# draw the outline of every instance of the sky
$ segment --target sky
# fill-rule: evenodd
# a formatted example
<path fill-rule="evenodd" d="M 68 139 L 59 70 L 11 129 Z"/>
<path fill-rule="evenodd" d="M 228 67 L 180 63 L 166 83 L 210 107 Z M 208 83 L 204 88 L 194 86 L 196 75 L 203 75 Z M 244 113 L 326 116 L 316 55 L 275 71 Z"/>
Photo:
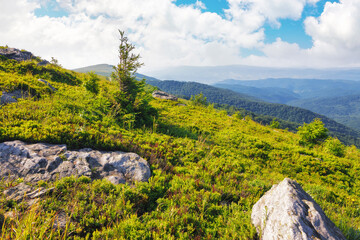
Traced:
<path fill-rule="evenodd" d="M 201 0 L 22 0 L 0 0 L 0 45 L 25 49 L 45 59 L 56 58 L 62 66 L 70 69 L 103 63 L 114 64 L 118 62 L 119 29 L 124 30 L 130 40 L 136 47 L 136 52 L 142 56 L 141 61 L 146 65 L 138 72 L 147 73 L 168 67 L 185 66 L 212 66 L 239 65 L 273 67 L 308 68 L 360 67 L 360 0 Z"/>

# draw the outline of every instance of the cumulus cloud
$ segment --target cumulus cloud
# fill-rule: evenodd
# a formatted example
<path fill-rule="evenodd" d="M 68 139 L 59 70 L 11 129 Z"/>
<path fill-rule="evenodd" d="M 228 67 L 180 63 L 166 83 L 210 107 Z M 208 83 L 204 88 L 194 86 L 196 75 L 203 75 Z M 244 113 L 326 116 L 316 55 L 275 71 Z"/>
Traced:
<path fill-rule="evenodd" d="M 255 29 L 263 25 L 267 21 L 276 26 L 280 27 L 279 19 L 283 19 L 287 18 L 295 20 L 299 20 L 301 17 L 304 8 L 306 4 L 316 4 L 319 0 L 255 0 L 228 0 L 230 7 L 226 12 L 228 17 L 229 18 L 237 20 L 239 22 L 243 23 L 247 22 L 249 27 Z"/>
<path fill-rule="evenodd" d="M 303 50 L 296 44 L 291 44 L 278 39 L 273 43 L 265 44 L 264 24 L 268 23 L 279 28 L 281 19 L 299 20 L 306 4 L 315 4 L 320 0 L 228 0 L 229 8 L 225 10 L 225 16 L 206 11 L 206 1 L 197 1 L 191 5 L 177 6 L 173 0 L 25 0 L 7 1 L 0 0 L 0 36 L 0 44 L 27 49 L 47 59 L 55 56 L 64 67 L 72 68 L 101 63 L 117 64 L 118 29 L 125 30 L 145 63 L 145 71 L 161 67 L 183 65 L 217 65 L 238 64 L 272 66 L 333 66 L 341 63 L 360 66 L 359 54 L 360 42 L 358 41 L 360 32 L 360 4 L 358 0 L 345 0 L 338 3 L 327 3 L 321 16 L 307 18 L 304 24 L 307 33 L 313 38 L 314 46 L 310 49 Z M 50 1 L 57 3 L 58 7 L 69 13 L 65 16 L 56 18 L 47 16 L 40 17 L 35 15 L 35 10 L 48 5 Z M 240 57 L 243 48 L 254 49 L 263 52 L 265 56 Z"/>
<path fill-rule="evenodd" d="M 343 0 L 338 3 L 326 3 L 323 13 L 318 18 L 310 17 L 305 20 L 305 25 L 306 31 L 313 39 L 314 44 L 312 52 L 315 57 L 320 58 L 337 59 L 338 64 L 343 65 L 350 65 L 354 64 L 359 66 L 360 62 L 359 56 L 360 54 L 360 24 L 359 26 L 360 18 L 360 2 L 357 0 Z"/>

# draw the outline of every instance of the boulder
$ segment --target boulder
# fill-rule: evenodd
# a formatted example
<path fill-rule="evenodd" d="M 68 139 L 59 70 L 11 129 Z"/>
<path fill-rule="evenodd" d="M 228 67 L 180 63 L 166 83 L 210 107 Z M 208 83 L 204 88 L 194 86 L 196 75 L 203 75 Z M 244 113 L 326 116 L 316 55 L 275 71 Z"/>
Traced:
<path fill-rule="evenodd" d="M 50 64 L 50 62 L 46 60 L 43 60 L 41 61 L 36 65 L 43 66 Z"/>
<path fill-rule="evenodd" d="M 318 239 L 339 240 L 346 239 L 341 232 L 325 214 L 319 205 L 312 199 L 310 195 L 305 192 L 297 182 L 286 177 L 280 184 L 274 186 L 253 206 L 251 216 L 252 222 L 256 228 L 260 238 L 264 240 L 271 239 L 284 239 L 303 240 Z"/>
<path fill-rule="evenodd" d="M 8 142 L 0 143 L 0 179 L 10 179 L 23 178 L 25 182 L 35 183 L 41 180 L 48 181 L 70 176 L 87 176 L 93 179 L 106 178 L 115 184 L 138 181 L 146 181 L 150 178 L 151 174 L 149 165 L 146 160 L 134 153 L 127 153 L 118 151 L 114 152 L 108 152 L 98 151 L 87 148 L 74 151 L 67 150 L 66 145 L 55 145 L 42 143 L 34 144 L 29 144 L 19 141 Z M 26 189 L 22 192 L 27 192 L 31 189 Z M 12 195 L 12 192 L 8 192 L 7 195 Z M 22 185 L 19 187 L 27 187 Z M 19 197 L 14 195 L 14 198 Z"/>
<path fill-rule="evenodd" d="M 162 91 L 157 91 L 159 90 L 155 91 L 152 94 L 153 97 L 167 100 L 177 101 L 179 99 L 175 96 Z"/>
<path fill-rule="evenodd" d="M 2 94 L 0 98 L 0 105 L 3 105 L 11 103 L 17 102 L 17 99 L 20 98 L 28 97 L 30 95 L 26 92 L 24 92 L 20 90 L 16 90 L 12 92 L 2 92 Z"/>
<path fill-rule="evenodd" d="M 34 59 L 35 57 L 32 53 L 27 51 L 21 50 L 14 48 L 0 48 L 0 55 L 1 55 L 9 59 L 12 59 L 18 61 L 22 61 Z"/>

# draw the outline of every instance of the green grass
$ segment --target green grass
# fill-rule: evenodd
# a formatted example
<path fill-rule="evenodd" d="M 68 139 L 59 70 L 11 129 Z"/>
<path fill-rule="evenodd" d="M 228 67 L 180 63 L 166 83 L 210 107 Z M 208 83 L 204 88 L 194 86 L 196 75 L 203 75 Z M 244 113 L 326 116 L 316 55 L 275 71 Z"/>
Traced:
<path fill-rule="evenodd" d="M 0 141 L 21 140 L 28 142 L 43 142 L 67 144 L 70 149 L 90 147 L 95 149 L 133 151 L 145 158 L 151 164 L 152 176 L 148 182 L 131 185 L 114 185 L 105 180 L 90 181 L 87 177 L 61 179 L 55 182 L 41 182 L 38 186 L 55 189 L 31 207 L 6 200 L 3 191 L 22 180 L 11 182 L 4 180 L 0 181 L 0 215 L 12 210 L 17 217 L 5 219 L 0 235 L 0 239 L 257 239 L 255 229 L 250 222 L 251 208 L 267 190 L 287 177 L 294 179 L 317 201 L 331 220 L 341 229 L 348 239 L 360 239 L 360 152 L 355 146 L 343 146 L 341 157 L 335 156 L 327 144 L 322 143 L 310 148 L 299 144 L 300 137 L 293 133 L 260 125 L 249 118 L 232 117 L 210 106 L 196 106 L 188 101 L 180 99 L 186 106 L 173 102 L 153 99 L 150 104 L 160 113 L 151 126 L 135 128 L 127 123 L 127 119 L 116 114 L 113 96 L 117 88 L 116 84 L 100 79 L 100 93 L 95 95 L 87 91 L 82 84 L 89 76 L 65 70 L 55 66 L 40 67 L 30 62 L 20 64 L 13 61 L 0 61 L 0 91 L 16 89 L 25 85 L 37 95 L 0 108 Z M 51 93 L 36 80 L 41 76 L 59 90 Z M 68 220 L 64 228 L 53 228 L 54 223 L 61 214 Z"/>

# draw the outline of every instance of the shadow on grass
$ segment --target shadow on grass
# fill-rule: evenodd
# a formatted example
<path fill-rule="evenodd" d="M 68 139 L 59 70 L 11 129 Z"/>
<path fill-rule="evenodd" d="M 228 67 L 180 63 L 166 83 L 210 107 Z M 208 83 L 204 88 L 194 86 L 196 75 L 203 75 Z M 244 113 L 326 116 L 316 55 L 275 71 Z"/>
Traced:
<path fill-rule="evenodd" d="M 162 122 L 158 123 L 157 131 L 163 134 L 164 134 L 175 137 L 186 138 L 186 137 L 191 139 L 198 140 L 198 138 L 201 133 L 199 130 L 200 129 L 195 126 L 187 127 L 182 127 L 171 124 L 170 124 Z"/>

